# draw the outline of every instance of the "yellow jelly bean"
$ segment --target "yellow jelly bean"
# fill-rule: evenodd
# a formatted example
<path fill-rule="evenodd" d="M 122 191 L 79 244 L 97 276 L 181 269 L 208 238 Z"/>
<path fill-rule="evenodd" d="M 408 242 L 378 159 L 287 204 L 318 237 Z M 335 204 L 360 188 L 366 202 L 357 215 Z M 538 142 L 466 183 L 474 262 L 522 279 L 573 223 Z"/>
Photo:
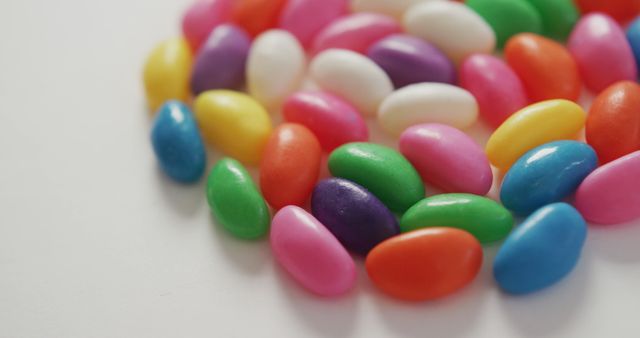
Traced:
<path fill-rule="evenodd" d="M 556 99 L 541 102 L 528 106 L 515 113 L 509 118 L 491 135 L 485 149 L 490 162 L 496 167 L 504 171 L 508 170 L 513 163 L 528 151 L 538 146 L 552 141 L 575 138 L 585 125 L 586 114 L 580 106 L 568 100 Z"/>
<path fill-rule="evenodd" d="M 189 96 L 189 82 L 192 64 L 192 53 L 188 44 L 184 38 L 173 38 L 163 42 L 156 46 L 148 57 L 145 64 L 143 76 L 146 94 L 149 107 L 152 111 L 156 111 L 164 102 L 170 99 L 175 99 L 183 101 L 187 100 Z"/>
<path fill-rule="evenodd" d="M 267 111 L 253 98 L 245 94 L 229 90 L 210 90 L 202 93 L 196 98 L 194 106 L 195 115 L 205 140 L 225 153 L 248 165 L 257 165 L 260 161 L 263 149 L 272 130 L 271 120 Z"/>

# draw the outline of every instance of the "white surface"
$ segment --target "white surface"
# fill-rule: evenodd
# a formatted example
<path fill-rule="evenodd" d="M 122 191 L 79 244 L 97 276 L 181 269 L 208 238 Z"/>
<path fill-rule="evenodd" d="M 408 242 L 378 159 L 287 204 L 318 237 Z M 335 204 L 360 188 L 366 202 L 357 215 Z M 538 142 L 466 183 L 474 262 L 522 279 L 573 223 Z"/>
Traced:
<path fill-rule="evenodd" d="M 244 242 L 233 239 L 212 223 L 203 195 L 203 184 L 187 188 L 170 183 L 158 172 L 148 141 L 149 119 L 145 113 L 140 78 L 142 61 L 155 42 L 177 32 L 178 16 L 186 1 L 138 0 L 82 1 L 3 0 L 0 4 L 0 192 L 0 337 L 108 337 L 379 337 L 402 336 L 433 337 L 491 337 L 548 336 L 587 337 L 637 337 L 640 276 L 640 224 L 609 228 L 591 228 L 583 259 L 573 274 L 555 287 L 527 297 L 508 297 L 496 290 L 490 274 L 491 259 L 497 247 L 487 248 L 483 271 L 471 286 L 454 296 L 436 302 L 417 304 L 400 303 L 376 292 L 360 268 L 358 287 L 348 297 L 335 301 L 319 299 L 298 288 L 275 266 L 266 241 Z"/>

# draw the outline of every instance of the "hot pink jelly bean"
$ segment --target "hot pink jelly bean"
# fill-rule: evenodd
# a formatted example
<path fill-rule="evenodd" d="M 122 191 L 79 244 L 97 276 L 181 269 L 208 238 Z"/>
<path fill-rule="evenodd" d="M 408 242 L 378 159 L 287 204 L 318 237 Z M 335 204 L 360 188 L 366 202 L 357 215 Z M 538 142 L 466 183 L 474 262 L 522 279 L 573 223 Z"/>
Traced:
<path fill-rule="evenodd" d="M 368 131 L 367 126 L 361 114 L 352 105 L 341 99 L 329 93 L 318 91 L 300 91 L 292 95 L 287 99 L 282 108 L 284 119 L 289 122 L 293 122 L 301 124 L 305 126 L 315 134 L 324 150 L 328 152 L 343 144 L 351 142 L 366 142 L 368 139 Z"/>
<path fill-rule="evenodd" d="M 489 162 L 482 148 L 463 132 L 451 126 L 433 123 L 416 125 L 405 130 L 400 137 L 399 146 L 401 152 L 413 165 L 419 173 L 425 183 L 431 184 L 447 192 L 460 192 L 484 195 L 491 189 L 493 177 Z"/>
<path fill-rule="evenodd" d="M 596 13 L 583 16 L 575 27 L 568 41 L 568 48 L 576 61 L 587 88 L 597 93 L 616 82 L 624 80 L 636 81 L 637 71 L 633 53 L 622 29 L 611 17 L 603 14 Z"/>
<path fill-rule="evenodd" d="M 279 21 L 279 27 L 292 33 L 300 42 L 305 48 L 309 48 L 316 34 L 331 22 L 344 15 L 348 12 L 347 0 L 289 0 L 282 11 Z"/>
<path fill-rule="evenodd" d="M 606 164 L 598 168 L 585 178 L 577 190 L 575 198 L 575 206 L 587 221 L 600 224 L 618 224 L 640 218 L 640 151 L 636 151 Z"/>
<path fill-rule="evenodd" d="M 182 28 L 183 34 L 191 46 L 192 50 L 196 51 L 208 37 L 210 32 L 217 26 L 229 20 L 233 6 L 235 0 L 197 0 L 188 8 L 183 17 L 182 22 Z"/>
<path fill-rule="evenodd" d="M 356 279 L 355 265 L 352 258 L 332 233 L 313 216 L 297 206 L 286 206 L 276 213 L 271 223 L 270 242 L 277 261 L 303 286 L 313 292 L 323 296 L 336 296 L 346 292 L 353 287 Z"/>
<path fill-rule="evenodd" d="M 524 87 L 521 81 L 515 73 L 504 61 L 491 55 L 481 54 L 474 54 L 467 58 L 461 66 L 459 75 L 461 86 L 473 94 L 479 105 L 480 113 L 484 120 L 494 127 L 498 127 L 503 122 L 514 113 L 527 105 L 528 101 Z"/>
<path fill-rule="evenodd" d="M 346 49 L 358 52 L 364 54 L 371 45 L 381 39 L 389 35 L 401 32 L 401 26 L 393 19 L 384 15 L 372 13 L 355 13 L 336 20 L 320 32 L 313 41 L 312 52 L 315 54 L 327 49 L 334 48 Z"/>

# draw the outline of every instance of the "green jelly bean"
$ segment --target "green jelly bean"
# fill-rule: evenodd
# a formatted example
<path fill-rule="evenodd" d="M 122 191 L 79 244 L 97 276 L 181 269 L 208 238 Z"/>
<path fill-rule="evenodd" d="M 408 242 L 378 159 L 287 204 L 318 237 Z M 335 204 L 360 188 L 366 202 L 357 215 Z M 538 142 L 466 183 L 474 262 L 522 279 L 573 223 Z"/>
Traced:
<path fill-rule="evenodd" d="M 472 234 L 482 243 L 494 242 L 505 238 L 512 229 L 514 221 L 510 212 L 498 203 L 488 198 L 470 194 L 455 193 L 431 196 L 420 201 L 409 209 L 402 217 L 400 223 L 401 233 L 427 227 L 452 227 L 464 230 Z"/>
<path fill-rule="evenodd" d="M 214 166 L 209 175 L 206 193 L 209 205 L 215 217 L 224 228 L 237 237 L 245 239 L 255 239 L 265 235 L 269 228 L 270 218 L 269 210 L 264 199 L 246 169 L 236 160 L 229 158 L 223 158 Z"/>
<path fill-rule="evenodd" d="M 424 186 L 419 175 L 407 159 L 398 152 L 390 148 L 370 143 L 349 143 L 334 150 L 330 155 L 328 161 L 329 169 L 332 175 L 350 180 L 364 187 L 376 196 L 392 211 L 402 213 L 414 204 L 424 197 Z"/>
<path fill-rule="evenodd" d="M 472 9 L 485 19 L 495 32 L 497 40 L 498 47 L 502 48 L 508 39 L 512 36 L 522 32 L 530 32 L 542 34 L 542 21 L 540 15 L 532 5 L 526 0 L 469 0 L 465 3 Z"/>
<path fill-rule="evenodd" d="M 551 38 L 562 41 L 566 40 L 580 16 L 578 11 L 572 0 L 527 0 L 538 12 L 541 17 L 543 29 L 543 34 Z"/>

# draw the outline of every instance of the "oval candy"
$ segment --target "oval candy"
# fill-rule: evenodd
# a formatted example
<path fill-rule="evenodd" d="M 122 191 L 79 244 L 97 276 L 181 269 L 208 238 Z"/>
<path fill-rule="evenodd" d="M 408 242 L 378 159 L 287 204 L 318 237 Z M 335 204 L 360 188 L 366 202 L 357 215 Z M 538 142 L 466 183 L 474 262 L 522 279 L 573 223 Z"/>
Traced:
<path fill-rule="evenodd" d="M 321 1 L 313 0 L 288 0 L 285 5 L 281 13 L 279 20 L 279 27 L 288 31 L 296 37 L 305 48 L 310 48 L 312 41 L 319 32 L 329 24 L 338 18 L 346 14 L 348 9 L 347 0 L 325 0 Z"/>
<path fill-rule="evenodd" d="M 410 127 L 403 132 L 400 138 L 399 145 L 400 152 L 409 160 L 420 174 L 424 182 L 431 184 L 447 192 L 465 192 L 480 195 L 486 195 L 492 186 L 493 177 L 489 162 L 482 148 L 464 132 L 450 126 L 435 124 L 422 124 Z"/>
<path fill-rule="evenodd" d="M 214 28 L 230 19 L 233 6 L 235 0 L 196 0 L 189 7 L 184 14 L 182 20 L 182 32 L 191 47 L 192 51 L 197 51 L 206 40 L 210 33 Z"/>
<path fill-rule="evenodd" d="M 388 75 L 396 88 L 404 87 L 411 84 L 423 82 L 438 82 L 454 84 L 456 80 L 455 66 L 438 48 L 418 38 L 409 35 L 401 34 L 394 34 L 383 39 L 371 46 L 367 52 L 367 56 L 381 67 Z"/>
<path fill-rule="evenodd" d="M 540 145 L 553 141 L 567 139 L 575 139 L 585 124 L 586 114 L 580 106 L 573 102 L 560 99 L 545 101 L 530 105 L 517 112 L 507 119 L 490 137 L 485 147 L 485 151 L 491 163 L 499 169 L 505 171 L 517 160 L 528 151 Z"/>
<path fill-rule="evenodd" d="M 520 79 L 510 67 L 502 60 L 494 56 L 486 54 L 471 54 L 462 64 L 460 70 L 460 86 L 470 92 L 476 99 L 481 117 L 493 127 L 497 127 L 501 124 L 510 116 L 514 113 L 527 105 L 528 101 L 523 84 Z"/>
<path fill-rule="evenodd" d="M 287 1 L 288 0 L 235 0 L 235 5 L 232 12 L 232 21 L 241 27 L 250 35 L 254 37 L 267 30 L 276 26 L 281 12 Z"/>
<path fill-rule="evenodd" d="M 383 99 L 393 91 L 393 86 L 390 79 L 380 67 L 368 58 L 353 51 L 333 49 L 321 53 L 312 60 L 310 66 L 310 75 L 313 81 L 321 88 L 339 96 L 355 106 L 364 115 L 374 115 Z"/>
<path fill-rule="evenodd" d="M 204 172 L 206 165 L 206 152 L 195 120 L 189 108 L 180 102 L 171 100 L 166 102 L 160 109 L 155 118 L 152 129 L 151 136 L 152 145 L 160 166 L 167 175 L 178 182 L 189 183 L 199 180 Z"/>
<path fill-rule="evenodd" d="M 454 193 L 431 196 L 420 201 L 405 212 L 400 221 L 400 228 L 403 233 L 429 227 L 448 227 L 457 228 L 468 232 L 482 243 L 489 243 L 501 240 L 507 236 L 513 227 L 514 220 L 510 212 L 497 202 L 488 198 L 471 194 Z"/>
<path fill-rule="evenodd" d="M 403 15 L 410 7 L 419 3 L 431 1 L 444 1 L 442 0 L 351 0 L 351 9 L 355 12 L 372 12 L 379 13 L 393 17 L 397 19 L 402 19 Z"/>
<path fill-rule="evenodd" d="M 199 94 L 207 90 L 216 89 L 238 89 L 243 86 L 245 78 L 245 66 L 251 42 L 246 33 L 236 26 L 225 24 L 219 26 L 213 30 L 205 43 L 200 49 L 196 57 L 191 78 L 191 89 L 194 94 Z"/>
<path fill-rule="evenodd" d="M 532 149 L 514 163 L 505 176 L 501 187 L 500 196 L 501 201 L 505 207 L 520 215 L 527 215 L 545 205 L 560 201 L 574 193 L 580 184 L 598 165 L 598 161 L 595 151 L 587 144 L 576 141 L 565 140 L 548 143 Z"/>
<path fill-rule="evenodd" d="M 582 183 L 577 190 L 575 198 L 575 206 L 588 221 L 599 224 L 615 224 L 627 222 L 640 218 L 640 179 L 640 151 L 636 151 L 608 163 L 593 171 Z"/>
<path fill-rule="evenodd" d="M 355 265 L 351 257 L 327 228 L 311 215 L 299 207 L 293 206 L 287 206 L 276 213 L 271 224 L 270 243 L 277 261 L 297 282 L 310 291 L 322 296 L 332 297 L 341 295 L 351 289 L 355 283 L 356 277 Z"/>
<path fill-rule="evenodd" d="M 272 133 L 264 149 L 260 169 L 260 184 L 261 190 L 270 206 L 276 209 L 289 205 L 303 205 L 309 197 L 318 179 L 322 153 L 318 140 L 306 127 L 298 124 L 284 123 L 277 127 Z"/>
<path fill-rule="evenodd" d="M 570 33 L 573 27 L 578 20 L 580 15 L 572 0 L 526 0 L 539 12 L 542 22 L 543 34 L 551 38 L 562 41 L 566 39 Z"/>
<path fill-rule="evenodd" d="M 627 39 L 634 55 L 636 62 L 636 68 L 640 71 L 640 16 L 632 22 L 628 27 L 626 33 Z"/>
<path fill-rule="evenodd" d="M 285 121 L 297 123 L 304 125 L 315 134 L 323 149 L 328 152 L 343 144 L 351 142 L 366 142 L 368 139 L 368 129 L 364 120 L 358 111 L 351 105 L 338 97 L 328 93 L 320 91 L 301 91 L 295 93 L 288 98 L 283 105 L 282 112 Z"/>
<path fill-rule="evenodd" d="M 144 66 L 143 77 L 146 96 L 148 105 L 151 111 L 156 111 L 165 101 L 173 99 L 177 100 L 186 101 L 189 97 L 189 78 L 191 70 L 192 60 L 192 53 L 186 40 L 182 38 L 174 38 L 165 41 L 156 46 L 149 55 Z"/>
<path fill-rule="evenodd" d="M 262 237 L 268 232 L 270 219 L 269 209 L 250 175 L 240 163 L 230 158 L 223 158 L 218 161 L 209 174 L 206 192 L 208 203 L 217 221 L 228 231 L 235 236 L 244 239 L 253 239 Z"/>
<path fill-rule="evenodd" d="M 495 257 L 493 269 L 494 277 L 502 290 L 512 294 L 525 294 L 540 290 L 556 283 L 570 273 L 578 262 L 587 233 L 585 221 L 575 209 L 566 203 L 554 203 L 541 208 L 530 216 L 510 234 L 503 244 Z"/>
<path fill-rule="evenodd" d="M 381 201 L 362 186 L 347 180 L 339 178 L 329 178 L 319 182 L 314 189 L 311 201 L 312 214 L 335 235 L 338 240 L 349 250 L 361 255 L 366 255 L 374 246 L 390 237 L 397 235 L 400 231 L 395 217 Z"/>
<path fill-rule="evenodd" d="M 609 15 L 621 23 L 624 23 L 640 13 L 640 1 L 636 0 L 575 0 L 577 5 L 582 13 L 601 12 Z"/>
<path fill-rule="evenodd" d="M 347 179 L 361 185 L 375 195 L 391 210 L 395 212 L 403 212 L 418 201 L 424 197 L 424 187 L 419 175 L 408 161 L 399 152 L 387 147 L 369 143 L 348 143 L 334 150 L 330 155 L 328 161 L 329 170 L 333 176 Z"/>
<path fill-rule="evenodd" d="M 496 34 L 497 44 L 500 48 L 506 43 L 509 38 L 519 33 L 525 32 L 542 33 L 542 20 L 539 13 L 536 10 L 527 0 L 467 0 L 466 5 L 483 17 Z"/>
<path fill-rule="evenodd" d="M 304 50 L 293 35 L 283 30 L 269 30 L 258 36 L 254 41 L 249 52 L 246 68 L 247 85 L 249 94 L 268 108 L 274 108 L 281 104 L 283 100 L 300 86 L 305 72 L 306 58 Z"/>
<path fill-rule="evenodd" d="M 198 95 L 194 103 L 195 116 L 205 140 L 225 153 L 249 165 L 257 165 L 260 161 L 263 149 L 271 132 L 271 121 L 267 112 L 261 105 L 248 95 L 238 92 L 227 90 L 211 90 Z"/>
<path fill-rule="evenodd" d="M 479 272 L 482 263 L 483 255 L 481 247 L 477 240 L 467 232 L 452 228 L 436 228 L 418 230 L 396 236 L 381 243 L 372 250 L 367 257 L 365 264 L 367 272 L 374 285 L 386 294 L 403 300 L 414 301 L 420 301 L 429 300 L 446 296 L 462 288 L 471 282 Z"/>
<path fill-rule="evenodd" d="M 477 120 L 478 108 L 475 98 L 466 90 L 452 85 L 439 83 L 420 83 L 407 86 L 395 91 L 384 99 L 379 109 L 378 120 L 381 126 L 389 133 L 393 135 L 398 135 L 407 128 L 413 125 L 424 123 L 440 123 L 463 129 L 469 127 Z"/>

